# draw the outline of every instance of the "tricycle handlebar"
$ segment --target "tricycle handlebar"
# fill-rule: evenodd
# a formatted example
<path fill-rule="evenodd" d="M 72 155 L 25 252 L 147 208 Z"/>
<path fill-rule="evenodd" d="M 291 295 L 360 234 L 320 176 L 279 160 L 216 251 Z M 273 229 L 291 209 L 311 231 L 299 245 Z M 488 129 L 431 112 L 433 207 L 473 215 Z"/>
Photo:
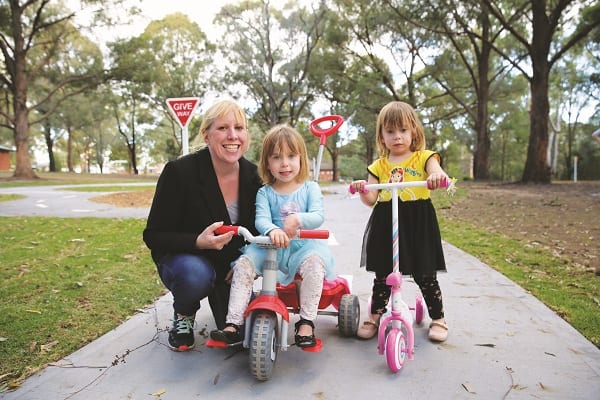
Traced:
<path fill-rule="evenodd" d="M 231 231 L 238 235 L 243 236 L 247 242 L 259 244 L 271 244 L 270 236 L 254 236 L 248 229 L 241 226 L 229 225 L 223 225 L 215 230 L 215 234 L 223 234 Z M 319 230 L 299 229 L 296 235 L 291 240 L 304 239 L 329 239 L 329 230 Z"/>

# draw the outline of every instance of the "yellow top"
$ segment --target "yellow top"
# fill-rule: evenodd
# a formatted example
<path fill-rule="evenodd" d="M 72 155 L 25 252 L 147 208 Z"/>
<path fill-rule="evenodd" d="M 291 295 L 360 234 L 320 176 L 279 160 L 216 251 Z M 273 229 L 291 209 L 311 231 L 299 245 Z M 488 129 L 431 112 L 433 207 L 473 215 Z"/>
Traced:
<path fill-rule="evenodd" d="M 387 157 L 379 158 L 368 166 L 368 172 L 378 179 L 379 183 L 388 183 L 418 181 L 426 180 L 427 174 L 425 170 L 425 166 L 430 157 L 436 157 L 439 163 L 440 159 L 439 154 L 430 150 L 420 150 L 415 152 L 407 159 L 400 163 L 391 163 Z M 409 201 L 430 198 L 430 190 L 425 187 L 413 187 L 403 189 L 399 191 L 399 197 L 401 201 Z M 391 190 L 380 190 L 378 197 L 378 202 L 390 201 L 391 197 Z"/>

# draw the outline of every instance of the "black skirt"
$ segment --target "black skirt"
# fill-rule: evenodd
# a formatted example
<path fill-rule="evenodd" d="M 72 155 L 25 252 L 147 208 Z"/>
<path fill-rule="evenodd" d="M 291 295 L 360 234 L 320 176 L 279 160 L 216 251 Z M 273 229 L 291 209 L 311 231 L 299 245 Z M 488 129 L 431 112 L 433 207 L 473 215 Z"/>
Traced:
<path fill-rule="evenodd" d="M 403 275 L 418 276 L 435 276 L 437 271 L 446 271 L 446 268 L 437 216 L 431 199 L 401 202 L 399 200 L 398 209 L 399 255 L 399 269 Z M 364 234 L 361 261 L 362 266 L 375 273 L 377 278 L 383 278 L 392 272 L 393 264 L 392 233 L 392 212 L 391 201 L 379 203 L 374 207 Z"/>

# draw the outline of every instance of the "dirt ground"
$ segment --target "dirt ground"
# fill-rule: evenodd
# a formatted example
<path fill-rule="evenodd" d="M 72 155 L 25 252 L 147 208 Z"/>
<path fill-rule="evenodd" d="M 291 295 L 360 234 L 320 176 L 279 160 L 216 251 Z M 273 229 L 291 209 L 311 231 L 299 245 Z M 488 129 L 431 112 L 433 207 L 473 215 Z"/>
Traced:
<path fill-rule="evenodd" d="M 600 247 L 597 243 L 600 239 L 600 181 L 560 182 L 547 185 L 535 185 L 459 182 L 458 188 L 463 187 L 468 194 L 466 198 L 455 198 L 452 207 L 437 210 L 439 214 L 447 218 L 460 221 L 468 221 L 476 227 L 550 249 L 556 255 L 570 259 L 573 268 L 579 268 L 600 275 Z M 96 197 L 95 201 L 109 203 L 122 207 L 149 206 L 152 200 L 153 190 L 141 190 Z"/>

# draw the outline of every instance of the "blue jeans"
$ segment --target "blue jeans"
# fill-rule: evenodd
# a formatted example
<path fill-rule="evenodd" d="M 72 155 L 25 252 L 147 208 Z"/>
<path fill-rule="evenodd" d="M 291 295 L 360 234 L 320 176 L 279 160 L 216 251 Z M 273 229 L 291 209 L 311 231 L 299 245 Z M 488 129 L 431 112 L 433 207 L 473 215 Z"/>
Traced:
<path fill-rule="evenodd" d="M 176 313 L 184 315 L 194 315 L 200 307 L 200 300 L 208 297 L 215 321 L 219 330 L 223 326 L 227 309 L 229 294 L 229 286 L 225 282 L 215 285 L 216 274 L 213 266 L 207 258 L 192 254 L 168 254 L 160 259 L 157 265 L 157 269 L 160 277 L 165 286 L 171 291 L 174 300 L 173 307 Z"/>

